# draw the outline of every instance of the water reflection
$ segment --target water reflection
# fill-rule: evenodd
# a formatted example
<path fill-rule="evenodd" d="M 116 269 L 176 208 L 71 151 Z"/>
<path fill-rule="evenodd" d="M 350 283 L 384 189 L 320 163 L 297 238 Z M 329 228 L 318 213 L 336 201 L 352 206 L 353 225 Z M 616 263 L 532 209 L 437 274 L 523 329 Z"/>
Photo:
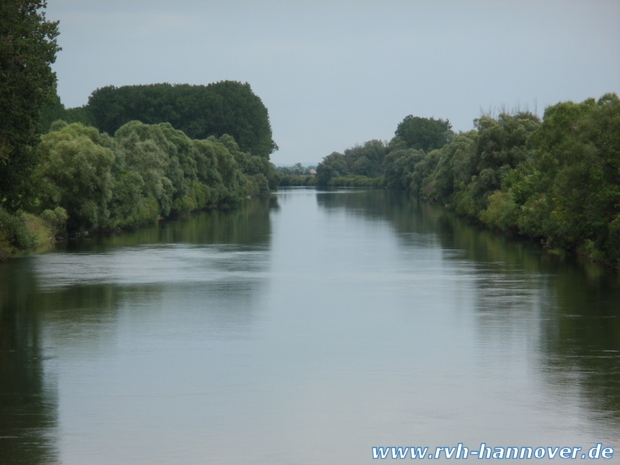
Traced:
<path fill-rule="evenodd" d="M 44 367 L 44 357 L 41 341 L 41 325 L 40 310 L 33 298 L 36 288 L 36 282 L 25 260 L 16 260 L 15 262 L 0 264 L 0 463 L 9 465 L 18 464 L 44 464 L 55 463 L 57 458 L 56 440 L 57 416 L 57 394 L 54 384 L 54 378 L 47 373 Z"/>
<path fill-rule="evenodd" d="M 476 225 L 461 220 L 440 208 L 394 192 L 376 191 L 343 191 L 317 193 L 317 204 L 330 215 L 340 211 L 372 221 L 386 221 L 395 229 L 406 255 L 407 247 L 440 247 L 443 259 L 449 261 L 457 272 L 455 277 L 463 291 L 456 297 L 462 301 L 473 300 L 481 347 L 486 351 L 492 351 L 506 366 L 486 366 L 489 378 L 528 358 L 537 362 L 536 370 L 544 380 L 551 399 L 556 399 L 561 409 L 564 399 L 576 397 L 593 424 L 594 434 L 612 440 L 619 439 L 611 432 L 620 430 L 620 276 L 592 263 L 585 263 L 574 257 L 548 254 L 535 244 L 505 238 Z"/>
<path fill-rule="evenodd" d="M 157 225 L 124 232 L 120 234 L 77 239 L 66 243 L 64 248 L 69 251 L 76 251 L 105 252 L 113 248 L 138 246 L 144 244 L 226 244 L 258 246 L 268 246 L 271 233 L 271 226 L 269 220 L 269 213 L 279 209 L 277 196 L 266 196 L 253 199 L 244 203 L 241 208 L 226 211 L 214 210 L 193 214 L 187 217 L 162 222 Z M 57 250 L 63 250 L 61 245 Z"/>
<path fill-rule="evenodd" d="M 386 191 L 337 191 L 289 190 L 229 212 L 209 212 L 121 235 L 75 241 L 62 252 L 21 258 L 0 266 L 0 436 L 0 463 L 62 464 L 157 463 L 286 463 L 293 455 L 310 463 L 371 463 L 370 448 L 376 445 L 450 445 L 458 442 L 554 446 L 554 441 L 618 443 L 619 286 L 617 276 L 567 258 L 546 255 L 534 245 L 505 239 L 461 221 L 441 209 Z"/>
<path fill-rule="evenodd" d="M 594 277 L 583 269 L 570 267 L 565 273 L 558 274 L 553 281 L 553 300 L 547 307 L 546 317 L 541 322 L 542 330 L 541 347 L 547 378 L 554 389 L 572 391 L 577 390 L 591 416 L 599 422 L 607 424 L 620 432 L 620 292 L 618 288 L 618 277 L 610 274 Z"/>
<path fill-rule="evenodd" d="M 199 328 L 206 337 L 232 337 L 249 333 L 253 320 L 254 302 L 263 290 L 265 270 L 269 267 L 269 250 L 271 237 L 270 212 L 278 208 L 276 198 L 253 199 L 237 210 L 203 212 L 189 217 L 121 234 L 73 241 L 63 246 L 55 253 L 24 257 L 0 265 L 0 464 L 50 464 L 62 461 L 58 448 L 59 404 L 58 370 L 68 362 L 87 361 L 87 366 L 118 352 L 123 337 L 118 335 L 121 326 L 134 328 L 129 340 L 139 340 L 141 332 L 153 330 L 153 322 L 169 321 L 162 326 L 177 339 L 187 336 L 183 331 Z M 84 383 L 88 384 L 88 373 L 83 371 Z M 114 384 L 130 376 L 122 374 Z M 161 334 L 162 339 L 170 338 L 170 334 Z M 82 391 L 69 397 L 83 396 Z M 64 411 L 73 409 L 65 404 Z"/>

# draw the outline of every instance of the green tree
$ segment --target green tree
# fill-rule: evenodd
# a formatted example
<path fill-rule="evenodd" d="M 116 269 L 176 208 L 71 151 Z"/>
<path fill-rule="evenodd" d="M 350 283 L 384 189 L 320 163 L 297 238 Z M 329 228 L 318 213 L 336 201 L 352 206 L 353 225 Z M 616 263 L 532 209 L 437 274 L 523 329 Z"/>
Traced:
<path fill-rule="evenodd" d="M 387 152 L 387 148 L 384 142 L 377 140 L 370 140 L 361 145 L 357 145 L 344 151 L 344 156 L 349 172 L 354 175 L 359 175 L 373 178 L 382 174 L 382 163 Z"/>
<path fill-rule="evenodd" d="M 497 119 L 485 116 L 475 120 L 475 124 L 478 131 L 477 141 L 473 159 L 472 182 L 469 189 L 477 209 L 482 210 L 488 206 L 488 197 L 501 188 L 504 178 L 513 170 L 523 163 L 532 158 L 533 154 L 527 145 L 528 139 L 540 126 L 540 121 L 538 117 L 528 112 L 521 112 L 513 115 L 502 113 Z"/>
<path fill-rule="evenodd" d="M 440 119 L 415 117 L 408 114 L 398 126 L 395 132 L 396 137 L 397 137 L 406 143 L 407 147 L 428 152 L 434 149 L 438 149 L 450 141 L 452 134 L 450 121 Z"/>
<path fill-rule="evenodd" d="M 84 107 L 78 107 L 70 109 L 65 109 L 64 105 L 62 104 L 59 96 L 55 95 L 50 103 L 45 106 L 42 111 L 41 126 L 42 133 L 46 133 L 51 130 L 53 123 L 60 120 L 70 124 L 73 123 L 80 123 L 86 126 L 95 126 L 95 122 L 91 113 Z"/>
<path fill-rule="evenodd" d="M 471 177 L 476 170 L 475 163 L 475 150 L 478 133 L 474 130 L 465 133 L 461 133 L 455 136 L 453 140 L 439 150 L 439 158 L 438 163 L 432 175 L 432 191 L 428 193 L 429 198 L 440 201 L 445 204 L 451 204 L 453 195 L 458 189 L 471 181 Z"/>
<path fill-rule="evenodd" d="M 317 166 L 316 182 L 317 186 L 323 187 L 327 186 L 332 178 L 344 176 L 350 173 L 346 160 L 343 154 L 334 151 L 333 153 L 325 157 L 321 163 Z"/>
<path fill-rule="evenodd" d="M 411 186 L 412 176 L 417 164 L 421 162 L 425 156 L 424 151 L 413 149 L 398 149 L 390 152 L 385 158 L 383 167 L 387 181 L 388 188 L 399 190 L 408 190 Z"/>
<path fill-rule="evenodd" d="M 49 66 L 55 61 L 56 53 L 60 49 L 55 41 L 58 34 L 58 22 L 48 22 L 43 11 L 46 5 L 45 1 L 13 0 L 1 0 L 0 5 L 0 205 L 9 209 L 18 209 L 23 202 L 28 176 L 36 164 L 32 147 L 36 142 L 39 134 L 41 113 L 44 106 L 52 102 L 55 95 L 56 77 Z"/>
<path fill-rule="evenodd" d="M 269 159 L 270 154 L 278 148 L 273 140 L 268 112 L 261 99 L 252 92 L 250 85 L 232 81 L 221 81 L 206 86 L 159 84 L 117 87 L 109 86 L 95 90 L 91 95 L 86 109 L 90 112 L 100 130 L 112 134 L 123 125 L 133 120 L 138 120 L 146 124 L 170 123 L 175 129 L 183 131 L 191 139 L 205 139 L 212 135 L 218 138 L 226 134 L 232 136 L 239 146 L 241 151 Z"/>
<path fill-rule="evenodd" d="M 551 239 L 565 247 L 580 247 L 586 243 L 616 260 L 620 259 L 620 249 L 617 244 L 620 221 L 620 100 L 616 94 L 606 94 L 597 101 L 589 99 L 581 103 L 565 102 L 547 108 L 542 126 L 533 137 L 533 145 L 537 148 L 539 168 L 550 172 L 552 177 L 545 184 L 554 203 L 552 214 L 557 221 L 558 226 Z"/>
<path fill-rule="evenodd" d="M 168 173 L 176 174 L 177 187 L 182 186 L 182 174 L 178 175 L 175 165 L 171 163 L 170 156 L 175 150 L 173 144 L 168 141 L 160 125 L 147 125 L 137 121 L 132 121 L 119 129 L 115 135 L 117 161 L 116 170 L 117 176 L 126 172 L 135 173 L 140 179 L 135 178 L 141 187 L 143 197 L 155 199 L 159 205 L 159 209 L 165 217 L 169 215 L 174 200 L 173 196 L 176 191 L 173 181 L 169 178 Z"/>
<path fill-rule="evenodd" d="M 53 209 L 61 205 L 69 214 L 68 226 L 73 229 L 92 229 L 108 227 L 110 215 L 109 203 L 113 195 L 114 181 L 112 173 L 115 157 L 106 136 L 102 136 L 95 128 L 85 127 L 77 122 L 54 132 L 44 135 L 37 149 L 41 163 L 37 167 L 35 176 L 41 209 Z"/>

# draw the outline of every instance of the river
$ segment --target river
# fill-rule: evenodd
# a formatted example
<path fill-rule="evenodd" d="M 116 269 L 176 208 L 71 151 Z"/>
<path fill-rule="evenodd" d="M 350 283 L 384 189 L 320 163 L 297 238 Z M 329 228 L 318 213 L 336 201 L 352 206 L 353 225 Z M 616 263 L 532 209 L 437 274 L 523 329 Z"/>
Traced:
<path fill-rule="evenodd" d="M 109 237 L 75 240 L 49 253 L 19 257 L 0 265 L 0 464 L 126 465 L 149 464 L 374 464 L 373 447 L 455 447 L 459 443 L 473 451 L 483 443 L 490 447 L 579 448 L 581 463 L 614 462 L 587 458 L 588 451 L 599 444 L 620 451 L 620 280 L 617 274 L 577 259 L 545 253 L 537 246 L 499 236 L 458 219 L 439 208 L 386 191 L 290 189 L 250 202 L 231 212 L 210 211 Z M 444 456 L 430 463 L 453 463 Z"/>

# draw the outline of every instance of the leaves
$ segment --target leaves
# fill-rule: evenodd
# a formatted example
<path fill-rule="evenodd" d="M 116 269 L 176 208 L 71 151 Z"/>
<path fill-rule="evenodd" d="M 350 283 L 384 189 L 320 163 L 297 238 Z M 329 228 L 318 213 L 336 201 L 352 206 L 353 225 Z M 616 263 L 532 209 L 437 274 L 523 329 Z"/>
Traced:
<path fill-rule="evenodd" d="M 266 158 L 277 148 L 272 136 L 268 113 L 260 98 L 253 93 L 249 84 L 230 81 L 222 81 L 205 86 L 160 84 L 118 87 L 110 86 L 97 89 L 91 94 L 88 104 L 84 109 L 90 113 L 99 129 L 112 134 L 122 126 L 133 120 L 138 120 L 146 124 L 170 123 L 173 128 L 183 131 L 190 139 L 205 139 L 212 135 L 218 138 L 226 134 L 234 138 L 241 151 Z"/>
<path fill-rule="evenodd" d="M 58 23 L 47 21 L 42 10 L 45 6 L 44 1 L 9 0 L 0 2 L 0 204 L 14 211 L 24 203 L 24 195 L 28 186 L 25 180 L 36 164 L 36 160 L 30 148 L 37 142 L 42 108 L 55 97 L 56 77 L 50 67 L 59 48 L 56 43 L 58 32 Z"/>
<path fill-rule="evenodd" d="M 433 118 L 424 118 L 408 115 L 398 126 L 395 132 L 396 136 L 406 143 L 407 147 L 419 150 L 423 150 L 426 152 L 443 147 L 452 137 L 451 125 L 448 120 L 436 120 Z"/>
<path fill-rule="evenodd" d="M 448 121 L 407 116 L 398 126 L 395 137 L 386 148 L 380 172 L 385 178 L 388 187 L 408 191 L 423 198 L 438 201 L 463 215 L 475 218 L 493 228 L 539 239 L 548 246 L 577 250 L 595 259 L 604 260 L 620 268 L 620 108 L 620 100 L 616 94 L 606 94 L 598 100 L 588 99 L 581 103 L 563 102 L 547 108 L 542 122 L 531 113 L 500 114 L 497 119 L 484 115 L 475 121 L 476 129 L 467 133 L 450 134 Z M 370 158 L 354 147 L 343 154 L 334 153 L 324 159 L 317 169 L 317 184 L 328 185 L 334 179 L 343 184 L 354 175 L 370 173 Z"/>
<path fill-rule="evenodd" d="M 68 214 L 67 226 L 71 231 L 123 227 L 155 221 L 158 217 L 186 213 L 209 205 L 237 203 L 247 196 L 269 188 L 269 180 L 275 176 L 275 167 L 265 159 L 242 152 L 232 137 L 225 135 L 218 139 L 212 137 L 205 140 L 193 140 L 167 123 L 148 125 L 135 120 L 118 129 L 113 139 L 91 127 L 86 127 L 79 123 L 59 125 L 58 129 L 43 136 L 37 152 L 40 161 L 35 176 L 40 210 L 61 206 Z"/>

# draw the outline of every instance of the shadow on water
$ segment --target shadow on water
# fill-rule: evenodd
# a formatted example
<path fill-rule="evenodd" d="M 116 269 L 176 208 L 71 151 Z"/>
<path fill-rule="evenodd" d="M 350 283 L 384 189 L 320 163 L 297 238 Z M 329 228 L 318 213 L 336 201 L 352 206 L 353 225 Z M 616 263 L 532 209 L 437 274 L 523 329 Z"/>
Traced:
<path fill-rule="evenodd" d="M 321 192 L 317 194 L 318 205 L 328 212 L 345 211 L 372 221 L 387 221 L 394 229 L 403 247 L 431 244 L 441 247 L 443 259 L 451 262 L 458 271 L 458 278 L 471 282 L 475 291 L 475 309 L 479 334 L 481 339 L 495 339 L 495 347 L 533 342 L 538 368 L 549 389 L 555 393 L 570 392 L 577 395 L 588 416 L 597 423 L 616 431 L 620 429 L 620 276 L 616 273 L 570 255 L 560 256 L 544 252 L 537 244 L 504 237 L 477 225 L 466 222 L 441 208 L 394 191 L 349 191 Z"/>

